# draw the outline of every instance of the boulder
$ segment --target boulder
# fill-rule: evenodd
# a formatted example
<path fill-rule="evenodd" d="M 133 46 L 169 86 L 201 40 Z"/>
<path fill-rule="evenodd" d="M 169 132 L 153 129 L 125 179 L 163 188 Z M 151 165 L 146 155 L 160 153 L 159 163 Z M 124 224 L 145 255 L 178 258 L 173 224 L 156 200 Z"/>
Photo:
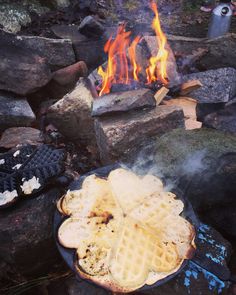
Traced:
<path fill-rule="evenodd" d="M 225 103 L 220 102 L 222 103 L 198 103 L 196 107 L 196 109 L 197 119 L 202 122 L 203 122 L 205 117 L 209 114 L 213 113 L 220 110 L 224 108 L 225 104 Z M 231 102 L 230 100 L 229 102 Z"/>
<path fill-rule="evenodd" d="M 56 39 L 46 38 L 38 36 L 16 36 L 14 42 L 17 45 L 30 50 L 36 54 L 46 59 L 47 63 L 52 71 L 54 71 L 67 66 L 72 65 L 75 61 L 75 55 L 72 44 L 71 40 L 67 39 Z"/>
<path fill-rule="evenodd" d="M 1 28 L 8 32 L 16 33 L 20 31 L 22 26 L 23 27 L 29 24 L 32 20 L 32 17 L 33 13 L 37 17 L 41 16 L 40 15 L 49 11 L 49 8 L 44 5 L 38 0 L 33 0 L 35 1 L 29 0 L 22 1 L 14 0 L 5 0 L 3 1 L 1 0 L 1 5 L 0 24 Z M 44 4 L 47 4 L 48 1 L 44 1 Z"/>
<path fill-rule="evenodd" d="M 79 29 L 80 33 L 88 37 L 99 37 L 105 32 L 105 28 L 104 27 L 95 17 L 91 16 L 86 16 L 80 24 Z"/>
<path fill-rule="evenodd" d="M 15 127 L 5 130 L 3 133 L 0 140 L 0 147 L 3 148 L 10 149 L 15 147 L 19 145 L 23 145 L 27 144 L 34 145 L 39 145 L 43 143 L 43 138 L 41 137 L 40 130 L 34 128 L 28 127 Z"/>
<path fill-rule="evenodd" d="M 157 140 L 155 144 L 143 150 L 134 162 L 136 169 L 141 169 L 142 172 L 154 171 L 156 174 L 161 175 L 166 184 L 189 199 L 197 213 L 203 221 L 217 228 L 221 233 L 225 234 L 225 228 L 224 223 L 220 224 L 223 212 L 231 211 L 236 209 L 236 137 L 228 133 L 211 129 L 201 128 L 203 129 L 185 131 L 181 129 L 172 131 L 163 135 Z M 233 234 L 234 230 L 233 226 L 235 222 L 234 215 L 228 214 L 227 220 L 228 220 L 227 232 Z"/>
<path fill-rule="evenodd" d="M 104 52 L 104 46 L 106 42 L 107 38 L 103 36 L 101 36 L 98 38 L 88 38 L 84 36 L 84 38 L 78 41 L 74 41 L 73 44 L 75 52 L 76 58 L 78 60 L 84 61 L 87 65 L 89 69 L 90 70 L 94 70 L 106 60 L 106 56 Z"/>
<path fill-rule="evenodd" d="M 60 69 L 54 72 L 52 76 L 52 80 L 47 84 L 44 90 L 51 98 L 54 98 L 58 100 L 75 88 L 76 84 L 80 77 L 86 77 L 87 75 L 88 70 L 86 64 L 82 61 L 80 61 L 76 63 L 67 67 Z"/>
<path fill-rule="evenodd" d="M 222 68 L 213 70 L 185 75 L 183 78 L 184 83 L 189 80 L 200 80 L 203 86 L 200 88 L 191 92 L 191 97 L 195 99 L 200 103 L 222 103 L 227 102 L 235 97 L 236 93 L 236 69 L 232 68 Z"/>
<path fill-rule="evenodd" d="M 94 121 L 92 117 L 91 118 L 91 113 L 93 98 L 90 86 L 89 80 L 81 78 L 77 84 L 74 90 L 66 95 L 64 97 L 49 108 L 47 116 L 49 122 L 50 122 L 67 138 L 71 140 L 75 141 L 79 140 L 87 144 L 91 144 L 95 142 Z"/>
<path fill-rule="evenodd" d="M 173 129 L 184 126 L 184 116 L 181 108 L 174 106 L 159 106 L 151 110 L 135 111 L 131 113 L 125 113 L 109 116 L 97 118 L 95 121 L 95 131 L 101 159 L 104 164 L 109 164 L 121 159 L 129 159 L 135 156 L 142 145 L 146 145 L 151 139 L 167 132 Z"/>
<path fill-rule="evenodd" d="M 126 112 L 132 110 L 155 107 L 156 103 L 153 92 L 145 88 L 140 88 L 140 89 L 115 93 L 111 93 L 95 99 L 93 103 L 92 114 L 94 116 L 109 115 L 107 114 L 122 112 Z"/>
<path fill-rule="evenodd" d="M 62 262 L 56 248 L 52 232 L 53 220 L 53 216 L 56 206 L 56 202 L 61 195 L 59 189 L 52 189 L 47 192 L 41 194 L 35 198 L 30 197 L 23 199 L 16 206 L 3 210 L 0 215 L 0 237 L 1 241 L 0 250 L 0 280 L 13 284 L 17 281 L 43 276 L 51 271 L 55 271 L 57 266 Z"/>
<path fill-rule="evenodd" d="M 52 27 L 53 33 L 59 37 L 62 38 L 70 39 L 72 42 L 76 57 L 76 61 L 84 61 L 88 67 L 90 71 L 94 70 L 106 60 L 106 55 L 104 52 L 104 46 L 109 36 L 106 32 L 99 36 L 88 37 L 84 35 L 79 32 L 79 27 L 75 25 L 56 25 Z"/>
<path fill-rule="evenodd" d="M 20 42 L 16 42 L 16 38 L 9 34 L 5 34 L 0 36 L 0 54 L 1 58 L 0 71 L 0 90 L 5 90 L 13 92 L 20 95 L 25 95 L 34 92 L 41 87 L 45 85 L 50 81 L 51 77 L 51 71 L 46 59 L 42 57 L 35 52 L 30 49 L 23 46 Z"/>
<path fill-rule="evenodd" d="M 183 36 L 167 35 L 168 41 L 170 44 L 172 49 L 176 55 L 185 57 L 193 54 L 200 49 L 205 53 L 199 57 L 197 62 L 197 66 L 202 70 L 206 70 L 215 69 L 226 67 L 231 67 L 236 68 L 236 55 L 234 49 L 236 45 L 236 33 L 229 33 L 220 37 L 212 39 L 187 37 Z"/>
<path fill-rule="evenodd" d="M 228 132 L 236 133 L 236 104 L 228 106 L 227 106 L 223 109 L 213 113 L 209 114 L 204 118 L 203 122 L 204 126 Z"/>
<path fill-rule="evenodd" d="M 15 95 L 3 92 L 0 92 L 0 131 L 2 131 L 7 128 L 10 127 L 26 126 L 30 126 L 35 119 L 36 119 L 34 114 L 31 108 L 26 99 L 27 98 L 22 98 Z"/>

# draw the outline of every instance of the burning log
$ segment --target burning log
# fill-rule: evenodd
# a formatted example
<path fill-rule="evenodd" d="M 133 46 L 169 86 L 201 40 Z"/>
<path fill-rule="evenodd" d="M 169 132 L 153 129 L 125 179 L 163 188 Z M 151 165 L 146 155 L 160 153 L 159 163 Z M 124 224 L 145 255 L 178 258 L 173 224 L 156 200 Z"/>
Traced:
<path fill-rule="evenodd" d="M 103 163 L 106 164 L 112 163 L 116 161 L 129 158 L 130 159 L 135 156 L 143 144 L 146 145 L 154 138 L 164 133 L 176 128 L 180 128 L 184 126 L 184 118 L 182 109 L 175 106 L 159 106 L 154 109 L 141 111 L 140 112 L 126 113 L 120 115 L 103 117 L 95 119 L 95 129 L 98 147 L 100 152 L 100 156 Z"/>
<path fill-rule="evenodd" d="M 156 106 L 155 100 L 153 96 L 153 91 L 143 88 L 141 89 L 129 91 L 113 93 L 100 97 L 94 100 L 93 105 L 92 112 L 92 116 L 98 116 L 107 115 L 113 113 L 122 112 L 126 112 L 132 110 L 147 108 L 152 108 Z"/>

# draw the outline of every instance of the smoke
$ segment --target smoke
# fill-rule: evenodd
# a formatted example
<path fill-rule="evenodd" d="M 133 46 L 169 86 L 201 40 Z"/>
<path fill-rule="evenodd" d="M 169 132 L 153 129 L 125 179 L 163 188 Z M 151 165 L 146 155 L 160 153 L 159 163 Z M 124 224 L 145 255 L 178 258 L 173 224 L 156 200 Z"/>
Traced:
<path fill-rule="evenodd" d="M 160 153 L 159 155 L 153 144 L 149 144 L 149 145 L 141 149 L 131 164 L 124 163 L 121 167 L 131 169 L 135 173 L 139 175 L 144 175 L 149 174 L 154 175 L 158 177 L 163 181 L 166 191 L 171 191 L 175 188 L 179 187 L 181 181 L 184 179 L 184 185 L 188 186 L 189 182 L 193 177 L 195 175 L 199 174 L 207 168 L 207 164 L 205 160 L 207 152 L 205 149 L 192 152 L 188 154 L 183 158 L 178 158 L 173 161 L 172 157 L 174 157 L 172 153 L 168 161 L 164 161 Z M 183 147 L 183 143 L 181 145 L 177 145 L 172 149 L 178 149 Z M 181 157 L 179 154 L 175 157 Z M 188 150 L 187 146 L 184 150 Z"/>
<path fill-rule="evenodd" d="M 201 151 L 197 151 L 187 156 L 182 165 L 181 169 L 183 172 L 183 174 L 186 174 L 191 176 L 204 170 L 206 165 L 204 162 L 204 159 L 206 155 L 206 150 L 199 150 Z"/>

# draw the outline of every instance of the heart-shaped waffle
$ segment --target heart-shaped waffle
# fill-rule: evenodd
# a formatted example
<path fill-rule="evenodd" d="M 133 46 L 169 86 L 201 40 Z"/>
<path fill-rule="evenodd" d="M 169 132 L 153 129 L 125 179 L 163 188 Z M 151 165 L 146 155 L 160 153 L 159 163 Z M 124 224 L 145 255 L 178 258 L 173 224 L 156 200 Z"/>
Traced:
<path fill-rule="evenodd" d="M 76 256 L 75 267 L 81 277 L 88 279 L 102 286 L 117 292 L 131 292 L 140 288 L 146 284 L 150 285 L 177 271 L 181 266 L 184 259 L 189 259 L 193 253 L 195 232 L 193 226 L 180 215 L 184 208 L 183 202 L 177 199 L 173 193 L 165 192 L 161 180 L 153 175 L 139 176 L 130 171 L 120 168 L 111 172 L 106 180 L 93 175 L 88 176 L 84 181 L 80 190 L 70 191 L 58 201 L 57 207 L 60 212 L 69 217 L 60 226 L 58 232 L 59 241 L 64 247 L 76 249 Z"/>

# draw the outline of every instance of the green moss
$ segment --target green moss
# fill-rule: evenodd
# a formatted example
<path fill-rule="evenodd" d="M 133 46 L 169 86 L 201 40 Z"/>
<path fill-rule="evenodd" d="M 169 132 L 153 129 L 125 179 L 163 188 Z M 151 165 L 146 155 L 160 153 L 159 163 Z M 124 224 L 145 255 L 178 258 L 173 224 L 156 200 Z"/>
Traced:
<path fill-rule="evenodd" d="M 204 156 L 204 163 L 206 166 L 214 160 L 220 158 L 222 155 L 233 152 L 236 153 L 236 136 L 215 130 L 203 128 L 196 130 L 186 131 L 182 129 L 177 129 L 162 136 L 156 142 L 155 149 L 156 159 L 157 165 L 160 165 L 163 169 L 163 173 L 167 175 L 178 175 L 178 169 L 181 169 L 184 161 L 193 155 L 196 155 L 196 153 L 202 152 Z"/>

